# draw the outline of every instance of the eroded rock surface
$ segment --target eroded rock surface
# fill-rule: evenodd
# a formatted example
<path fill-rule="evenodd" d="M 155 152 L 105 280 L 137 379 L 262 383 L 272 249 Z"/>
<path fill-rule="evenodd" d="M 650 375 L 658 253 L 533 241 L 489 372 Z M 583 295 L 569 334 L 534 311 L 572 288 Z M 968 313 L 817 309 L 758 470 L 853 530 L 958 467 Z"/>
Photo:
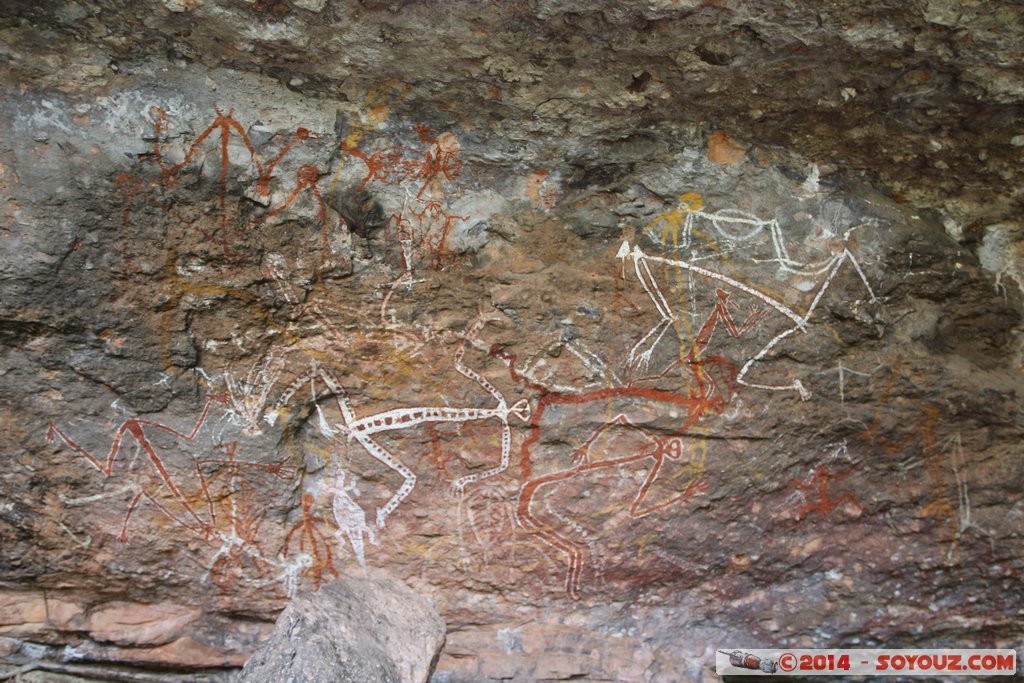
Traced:
<path fill-rule="evenodd" d="M 820 3 L 654 2 L 592 4 L 585 12 L 559 3 L 297 2 L 173 1 L 114 9 L 101 2 L 9 3 L 0 39 L 6 60 L 0 109 L 0 563 L 0 634 L 13 664 L 41 658 L 68 667 L 132 666 L 237 670 L 293 596 L 379 566 L 435 599 L 449 631 L 434 681 L 570 679 L 669 681 L 701 679 L 722 646 L 1015 646 L 1021 641 L 1022 415 L 1019 152 L 1020 7 L 1010 2 Z"/>
<path fill-rule="evenodd" d="M 445 624 L 435 610 L 432 601 L 416 593 L 401 581 L 382 575 L 364 579 L 350 577 L 328 583 L 316 592 L 298 594 L 278 619 L 274 631 L 246 664 L 239 680 L 248 683 L 275 683 L 283 681 L 301 681 L 311 683 L 424 683 L 429 679 L 445 641 Z"/>

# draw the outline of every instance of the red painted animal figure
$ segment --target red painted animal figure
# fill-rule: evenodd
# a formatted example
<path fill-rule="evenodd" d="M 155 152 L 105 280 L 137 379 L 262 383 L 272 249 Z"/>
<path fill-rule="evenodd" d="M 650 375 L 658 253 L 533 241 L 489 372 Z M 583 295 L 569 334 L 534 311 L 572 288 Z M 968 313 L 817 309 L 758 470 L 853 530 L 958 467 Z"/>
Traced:
<path fill-rule="evenodd" d="M 544 522 L 533 508 L 536 497 L 546 489 L 600 470 L 620 467 L 650 460 L 652 467 L 629 508 L 630 517 L 638 518 L 677 503 L 705 490 L 705 483 L 698 477 L 692 478 L 684 491 L 656 506 L 645 505 L 645 500 L 665 460 L 679 460 L 685 449 L 682 440 L 692 427 L 708 415 L 721 412 L 734 396 L 735 385 L 727 381 L 711 383 L 707 369 L 710 362 L 736 372 L 728 362 L 711 356 L 700 359 L 692 354 L 688 366 L 693 373 L 696 387 L 686 395 L 645 387 L 614 387 L 579 393 L 555 391 L 532 380 L 517 369 L 515 355 L 505 351 L 501 345 L 492 345 L 489 354 L 506 362 L 512 379 L 541 394 L 529 422 L 530 433 L 521 446 L 520 466 L 526 482 L 520 490 L 516 513 L 517 522 L 529 534 L 565 555 L 566 564 L 565 591 L 571 599 L 578 600 L 583 566 L 583 546 L 558 530 L 558 524 Z M 622 412 L 596 431 L 583 446 L 572 453 L 573 467 L 534 477 L 533 472 L 534 449 L 541 443 L 545 415 L 551 410 L 569 406 L 594 406 L 595 411 L 606 412 L 611 401 L 618 400 L 636 406 L 657 406 L 670 413 L 681 412 L 674 429 L 661 437 L 637 426 Z M 644 446 L 626 453 L 610 453 L 592 458 L 593 446 L 605 431 L 613 427 L 630 431 L 643 436 Z M 708 331 L 702 342 L 705 346 L 711 335 Z"/>
<path fill-rule="evenodd" d="M 687 449 L 680 435 L 661 436 L 637 426 L 626 415 L 620 414 L 596 430 L 586 442 L 571 455 L 573 467 L 530 479 L 521 488 L 516 509 L 516 521 L 526 532 L 566 556 L 565 592 L 572 600 L 579 600 L 585 548 L 582 544 L 569 538 L 566 531 L 560 531 L 558 522 L 543 518 L 532 506 L 541 493 L 564 482 L 607 469 L 616 469 L 636 463 L 650 462 L 650 469 L 629 507 L 628 513 L 631 518 L 637 519 L 666 508 L 707 490 L 707 485 L 700 476 L 703 464 L 691 461 L 692 476 L 684 490 L 657 504 L 648 504 L 646 500 L 652 486 L 657 479 L 665 460 L 680 461 L 686 456 Z M 602 448 L 597 444 L 612 430 L 628 430 L 640 437 L 641 446 L 632 452 L 594 454 Z"/>
<path fill-rule="evenodd" d="M 516 354 L 506 352 L 502 345 L 496 344 L 489 349 L 489 355 L 502 360 L 507 366 L 512 379 L 540 394 L 536 408 L 529 417 L 530 434 L 521 446 L 520 465 L 524 478 L 532 478 L 531 450 L 541 439 L 542 421 L 548 409 L 554 406 L 595 403 L 600 404 L 615 399 L 628 399 L 643 402 L 648 401 L 685 408 L 685 417 L 677 432 L 682 433 L 711 413 L 719 413 L 735 396 L 735 385 L 728 381 L 715 382 L 713 386 L 708 383 L 709 374 L 706 365 L 713 363 L 734 372 L 734 368 L 726 360 L 711 356 L 706 357 L 697 364 L 687 364 L 694 373 L 695 388 L 686 395 L 647 387 L 612 387 L 586 392 L 572 393 L 554 390 L 536 382 L 516 368 Z M 715 387 L 730 389 L 716 392 Z"/>

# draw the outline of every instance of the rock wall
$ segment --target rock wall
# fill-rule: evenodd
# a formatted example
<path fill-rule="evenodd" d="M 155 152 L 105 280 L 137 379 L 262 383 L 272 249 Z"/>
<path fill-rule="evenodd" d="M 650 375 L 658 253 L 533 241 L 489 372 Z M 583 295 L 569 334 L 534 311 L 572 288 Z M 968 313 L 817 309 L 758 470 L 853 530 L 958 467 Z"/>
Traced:
<path fill-rule="evenodd" d="M 705 674 L 720 646 L 1019 646 L 1022 632 L 1021 293 L 1017 276 L 1019 189 L 990 185 L 957 215 L 937 204 L 943 184 L 879 157 L 871 174 L 826 133 L 798 146 L 786 125 L 746 130 L 719 109 L 744 107 L 743 98 L 714 99 L 715 107 L 680 102 L 665 72 L 634 67 L 671 58 L 699 80 L 720 66 L 767 64 L 772 46 L 733 26 L 728 40 L 698 41 L 697 29 L 731 3 L 635 3 L 644 21 L 603 66 L 582 40 L 626 15 L 570 13 L 556 3 L 510 4 L 493 16 L 417 2 L 353 7 L 296 2 L 166 2 L 106 15 L 101 4 L 59 3 L 46 10 L 13 7 L 2 36 L 8 61 L 0 110 L 0 454 L 0 651 L 13 664 L 42 660 L 58 671 L 137 664 L 215 677 L 241 666 L 296 590 L 380 567 L 435 598 L 450 631 L 434 680 L 693 680 Z M 978 75 L 996 93 L 982 103 L 998 122 L 1019 108 L 1015 80 Z M 950 21 L 983 20 L 973 3 L 927 3 L 929 31 Z M 861 18 L 861 42 L 877 46 L 906 26 Z M 992 145 L 1010 179 L 1018 172 L 1008 147 Z M 711 31 L 721 33 L 746 10 L 733 6 Z M 774 97 L 799 96 L 801 83 L 778 84 Z M 535 22 L 516 34 L 504 11 Z M 681 35 L 677 53 L 657 41 Z"/>

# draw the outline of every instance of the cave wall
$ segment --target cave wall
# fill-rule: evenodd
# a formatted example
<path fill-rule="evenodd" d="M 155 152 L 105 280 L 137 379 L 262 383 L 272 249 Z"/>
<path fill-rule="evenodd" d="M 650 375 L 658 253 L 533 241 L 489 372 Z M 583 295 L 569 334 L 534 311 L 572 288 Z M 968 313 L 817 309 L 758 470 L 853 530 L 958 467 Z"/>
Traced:
<path fill-rule="evenodd" d="M 908 7 L 817 8 L 816 29 L 802 10 L 781 2 L 774 15 L 742 3 L 654 2 L 578 13 L 554 2 L 440 6 L 433 3 L 165 2 L 116 11 L 97 2 L 10 7 L 1 37 L 6 60 L 0 115 L 0 416 L 0 652 L 11 662 L 42 660 L 76 673 L 124 663 L 216 677 L 241 665 L 294 593 L 375 566 L 435 598 L 450 632 L 434 681 L 577 679 L 673 681 L 701 678 L 720 646 L 1020 646 L 1022 618 L 1021 310 L 1017 125 L 1022 88 L 1015 67 L 980 67 L 1019 56 L 1020 8 L 934 1 Z M 972 37 L 971 57 L 942 50 Z M 845 49 L 846 68 L 824 68 Z M 902 150 L 924 144 L 927 160 Z M 845 25 L 843 46 L 826 40 Z"/>

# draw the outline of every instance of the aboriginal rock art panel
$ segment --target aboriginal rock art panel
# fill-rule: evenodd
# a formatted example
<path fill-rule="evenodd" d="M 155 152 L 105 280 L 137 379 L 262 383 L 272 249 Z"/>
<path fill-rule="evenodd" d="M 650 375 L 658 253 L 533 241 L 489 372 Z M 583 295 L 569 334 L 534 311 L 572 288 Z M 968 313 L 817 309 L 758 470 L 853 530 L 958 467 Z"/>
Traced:
<path fill-rule="evenodd" d="M 615 272 L 612 308 L 628 309 L 636 336 L 606 348 L 583 336 L 560 334 L 552 320 L 532 328 L 522 359 L 509 346 L 486 342 L 486 301 L 460 302 L 479 311 L 474 323 L 455 316 L 443 325 L 414 314 L 396 316 L 396 295 L 460 265 L 451 260 L 453 235 L 464 220 L 450 202 L 464 169 L 458 136 L 415 125 L 418 143 L 398 144 L 378 136 L 388 108 L 370 102 L 359 123 L 336 130 L 337 142 L 303 127 L 260 140 L 229 110 L 220 110 L 191 141 L 176 133 L 175 117 L 158 106 L 151 109 L 152 147 L 138 174 L 118 177 L 126 236 L 155 214 L 161 227 L 142 240 L 125 239 L 125 270 L 168 299 L 159 312 L 163 383 L 190 377 L 208 396 L 192 425 L 142 415 L 122 420 L 104 457 L 94 455 L 95 428 L 82 438 L 65 425 L 50 424 L 48 439 L 125 487 L 114 494 L 125 499 L 117 539 L 130 544 L 133 519 L 161 520 L 201 548 L 202 580 L 225 592 L 242 583 L 291 595 L 303 579 L 314 586 L 370 564 L 393 532 L 422 522 L 409 509 L 424 500 L 457 523 L 456 542 L 487 547 L 485 557 L 502 558 L 499 544 L 544 558 L 536 572 L 552 577 L 571 601 L 585 596 L 609 564 L 604 550 L 629 545 L 672 518 L 684 518 L 716 489 L 706 465 L 708 431 L 741 403 L 766 404 L 779 394 L 812 398 L 803 375 L 765 369 L 793 336 L 809 332 L 828 296 L 857 293 L 856 305 L 880 302 L 857 255 L 853 229 L 827 234 L 799 257 L 780 220 L 734 209 L 707 210 L 701 194 L 685 192 L 675 208 L 654 218 L 598 269 Z M 790 481 L 799 519 L 863 508 L 839 482 L 850 474 L 820 464 L 805 478 Z M 379 235 L 359 234 L 336 207 L 341 196 L 370 196 L 381 202 Z M 397 246 L 398 266 L 365 250 L 363 275 L 355 271 L 354 239 Z M 266 336 L 256 339 L 215 334 L 236 313 L 259 323 Z M 276 440 L 280 460 L 260 463 L 251 447 Z M 315 258 L 288 241 L 308 227 L 304 236 Z M 186 336 L 195 342 L 194 358 L 175 350 Z M 327 190 L 325 158 L 338 160 Z M 839 365 L 839 395 L 843 399 L 844 366 Z M 962 506 L 968 495 L 965 482 L 957 491 Z M 960 512 L 959 532 L 972 522 Z M 565 378 L 570 364 L 585 371 Z"/>
<path fill-rule="evenodd" d="M 47 434 L 48 441 L 53 442 L 59 439 L 84 458 L 106 477 L 114 476 L 114 467 L 128 438 L 145 453 L 156 479 L 155 485 L 140 487 L 128 505 L 119 537 L 123 541 L 127 540 L 129 521 L 140 501 L 145 498 L 171 519 L 186 528 L 204 535 L 208 534 L 212 521 L 201 518 L 169 470 L 164 458 L 152 442 L 152 432 L 163 432 L 187 442 L 193 441 L 206 422 L 212 405 L 226 402 L 225 396 L 211 396 L 206 402 L 197 421 L 189 433 L 150 420 L 134 418 L 126 421 L 116 430 L 110 449 L 105 460 L 97 458 L 67 435 L 54 423 L 50 424 Z M 156 496 L 165 489 L 179 508 L 178 515 L 168 509 Z M 201 480 L 201 470 L 197 459 L 194 474 Z"/>
<path fill-rule="evenodd" d="M 132 278 L 138 291 L 154 290 L 164 301 L 159 334 L 164 371 L 173 377 L 194 366 L 195 345 L 221 343 L 210 336 L 225 325 L 212 314 L 232 316 L 236 322 L 254 319 L 263 325 L 284 333 L 288 324 L 273 297 L 245 285 L 254 278 L 267 279 L 271 292 L 295 307 L 347 258 L 338 249 L 347 234 L 345 225 L 320 191 L 321 170 L 306 160 L 322 146 L 320 135 L 302 127 L 258 145 L 252 128 L 247 128 L 230 112 L 218 111 L 214 120 L 189 143 L 180 141 L 187 133 L 172 134 L 178 124 L 163 108 L 153 107 L 152 152 L 141 161 L 135 174 L 122 173 L 117 180 L 123 196 L 122 226 L 125 249 L 125 275 Z M 250 377 L 237 380 L 230 393 L 233 400 L 245 395 L 251 400 L 256 379 L 266 388 L 266 378 Z M 234 409 L 252 432 L 259 424 L 246 404 L 235 402 Z M 212 165 L 216 178 L 208 182 L 204 175 Z M 289 288 L 294 284 L 303 292 L 301 296 Z M 236 376 L 231 368 L 225 378 Z M 315 239 L 307 228 L 314 226 Z M 216 312 L 210 302 L 219 302 Z"/>
<path fill-rule="evenodd" d="M 321 191 L 322 170 L 307 157 L 331 151 L 322 135 L 303 128 L 260 145 L 232 112 L 218 111 L 213 121 L 189 144 L 178 142 L 173 117 L 161 108 L 153 107 L 153 148 L 136 176 L 123 173 L 118 180 L 125 203 L 122 214 L 126 248 L 146 249 L 147 266 L 135 265 L 136 257 L 126 256 L 127 271 L 147 276 L 176 306 L 163 306 L 161 345 L 165 372 L 175 376 L 188 366 L 192 344 L 224 344 L 214 337 L 223 322 L 208 313 L 214 303 L 234 320 L 250 320 L 279 334 L 286 352 L 297 348 L 319 357 L 337 334 L 338 316 L 365 325 L 371 306 L 342 310 L 329 290 L 328 278 L 350 273 L 352 231 L 331 202 L 339 176 L 335 175 L 328 195 Z M 401 253 L 400 271 L 380 306 L 380 325 L 395 337 L 407 337 L 410 344 L 422 344 L 421 337 L 435 332 L 408 330 L 386 313 L 399 288 L 415 285 L 414 270 L 422 261 L 438 266 L 446 256 L 450 231 L 462 217 L 447 210 L 442 185 L 459 175 L 458 142 L 452 133 L 433 134 L 422 125 L 416 128 L 425 149 L 402 148 L 414 156 L 391 159 L 395 154 L 367 155 L 354 145 L 373 127 L 368 123 L 337 144 L 338 155 L 372 161 L 373 172 L 361 179 L 357 186 L 393 185 L 404 196 L 389 225 L 397 229 Z M 258 430 L 257 402 L 251 383 L 265 378 L 247 377 L 230 390 L 231 399 L 247 396 L 234 407 L 251 432 Z M 312 224 L 319 233 L 318 256 L 310 263 L 301 244 L 304 224 Z M 215 166 L 216 201 L 211 208 L 205 197 L 203 175 L 210 164 Z M 271 297 L 244 285 L 255 277 L 266 279 Z M 145 230 L 145 239 L 136 239 L 138 230 L 155 218 L 163 237 L 154 240 L 154 229 Z M 159 172 L 157 180 L 147 180 L 148 159 Z M 382 111 L 377 103 L 367 121 L 376 121 Z M 232 380 L 237 372 L 228 367 L 223 380 Z M 336 353 L 324 359 L 336 365 Z M 257 353 L 275 353 L 264 348 Z"/>
<path fill-rule="evenodd" d="M 227 204 L 232 184 L 252 183 L 254 197 L 260 203 L 269 203 L 279 192 L 271 193 L 280 183 L 274 172 L 297 143 L 318 138 L 319 134 L 299 127 L 269 161 L 262 159 L 247 131 L 231 112 L 218 112 L 212 123 L 181 153 L 179 163 L 171 162 L 166 138 L 173 125 L 164 109 L 154 107 L 152 113 L 154 126 L 152 156 L 159 170 L 159 182 L 155 189 L 167 196 L 179 185 L 188 182 L 184 177 L 190 171 L 203 172 L 206 155 L 204 148 L 210 138 L 217 136 L 218 189 L 215 225 L 207 227 L 203 221 L 189 221 L 198 231 L 202 240 L 218 244 L 225 258 L 236 262 L 243 257 L 237 252 L 239 240 L 244 239 L 262 223 L 293 206 L 304 192 L 308 192 L 316 202 L 316 221 L 322 233 L 321 265 L 329 259 L 329 233 L 331 229 L 326 203 L 318 187 L 321 171 L 311 164 L 303 164 L 294 170 L 293 187 L 279 204 L 268 207 L 267 212 L 247 218 L 238 203 L 232 211 Z M 131 218 L 131 201 L 140 195 L 140 180 L 123 173 L 120 180 L 127 204 L 123 218 L 127 223 Z M 245 155 L 241 161 L 232 149 L 240 145 Z M 150 201 L 160 201 L 158 195 Z"/>

